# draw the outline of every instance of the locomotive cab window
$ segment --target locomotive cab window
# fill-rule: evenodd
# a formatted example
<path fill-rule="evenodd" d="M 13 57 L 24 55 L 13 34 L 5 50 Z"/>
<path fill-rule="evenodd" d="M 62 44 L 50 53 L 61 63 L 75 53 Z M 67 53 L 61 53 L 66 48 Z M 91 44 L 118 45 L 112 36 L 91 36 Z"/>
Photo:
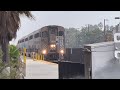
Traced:
<path fill-rule="evenodd" d="M 28 41 L 28 38 L 26 38 L 25 41 Z"/>
<path fill-rule="evenodd" d="M 39 34 L 39 37 L 41 37 L 41 31 Z"/>
<path fill-rule="evenodd" d="M 21 41 L 24 42 L 24 39 Z"/>
<path fill-rule="evenodd" d="M 43 31 L 45 32 L 42 32 L 42 37 L 47 37 L 48 36 L 48 32 L 47 31 Z"/>
<path fill-rule="evenodd" d="M 29 40 L 33 39 L 33 35 L 32 34 L 29 38 Z"/>
<path fill-rule="evenodd" d="M 59 36 L 63 36 L 64 34 L 64 32 L 63 31 L 59 31 Z"/>
<path fill-rule="evenodd" d="M 55 34 L 55 29 L 51 29 L 50 32 L 51 30 L 51 34 Z"/>
<path fill-rule="evenodd" d="M 34 36 L 34 38 L 38 38 L 39 37 L 39 33 L 36 33 Z"/>

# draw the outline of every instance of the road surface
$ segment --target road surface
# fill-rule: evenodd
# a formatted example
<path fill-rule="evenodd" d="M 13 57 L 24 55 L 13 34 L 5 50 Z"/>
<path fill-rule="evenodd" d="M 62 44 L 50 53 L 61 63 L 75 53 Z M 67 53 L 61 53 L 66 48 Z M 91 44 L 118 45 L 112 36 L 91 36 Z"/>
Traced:
<path fill-rule="evenodd" d="M 54 63 L 52 63 L 45 61 L 40 60 L 38 61 L 33 61 L 32 59 L 28 58 L 27 57 L 26 64 L 26 75 L 25 79 L 58 79 L 58 65 Z"/>

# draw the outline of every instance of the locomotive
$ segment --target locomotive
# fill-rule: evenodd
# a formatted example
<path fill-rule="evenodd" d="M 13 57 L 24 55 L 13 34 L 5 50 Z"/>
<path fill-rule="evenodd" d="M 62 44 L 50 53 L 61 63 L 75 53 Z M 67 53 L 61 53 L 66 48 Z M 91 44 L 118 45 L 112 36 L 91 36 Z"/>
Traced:
<path fill-rule="evenodd" d="M 40 54 L 44 55 L 45 60 L 57 60 L 61 58 L 62 59 L 64 59 L 65 49 L 65 31 L 64 27 L 56 25 L 48 25 L 50 26 L 45 26 L 40 29 L 35 31 L 24 37 L 19 40 L 18 41 L 17 47 L 18 47 L 22 55 L 24 53 L 23 50 L 23 48 L 26 48 L 26 56 L 31 57 L 36 53 L 40 55 L 42 55 Z"/>

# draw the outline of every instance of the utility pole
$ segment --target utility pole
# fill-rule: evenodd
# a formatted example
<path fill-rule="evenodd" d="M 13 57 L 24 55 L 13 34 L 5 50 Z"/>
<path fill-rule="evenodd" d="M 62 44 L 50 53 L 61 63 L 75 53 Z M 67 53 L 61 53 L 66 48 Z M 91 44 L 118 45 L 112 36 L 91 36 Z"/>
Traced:
<path fill-rule="evenodd" d="M 89 31 L 89 23 L 88 25 L 88 33 Z"/>
<path fill-rule="evenodd" d="M 104 20 L 104 41 L 106 41 L 106 34 L 105 23 L 105 18 Z"/>
<path fill-rule="evenodd" d="M 77 29 L 76 31 L 76 49 L 77 47 Z"/>

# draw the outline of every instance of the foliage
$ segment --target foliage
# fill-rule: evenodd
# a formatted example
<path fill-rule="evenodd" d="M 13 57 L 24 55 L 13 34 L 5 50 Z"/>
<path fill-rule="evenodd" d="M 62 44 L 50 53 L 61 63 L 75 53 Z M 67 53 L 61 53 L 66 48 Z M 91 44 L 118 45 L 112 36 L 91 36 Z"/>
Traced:
<path fill-rule="evenodd" d="M 77 36 L 79 31 L 76 30 L 78 29 L 73 28 L 69 28 L 68 30 L 66 27 L 65 32 L 65 41 L 66 47 L 73 48 L 71 47 L 76 47 L 76 37 L 77 39 L 76 35 Z"/>
<path fill-rule="evenodd" d="M 33 17 L 31 13 L 28 11 L 0 11 L 0 27 L 2 30 L 0 32 L 0 41 L 4 41 L 3 40 L 2 38 L 6 38 L 9 39 L 10 42 L 12 39 L 12 38 L 16 38 L 16 33 L 20 26 L 20 15 L 24 15 L 28 17 L 28 18 L 32 18 Z"/>
<path fill-rule="evenodd" d="M 81 30 L 79 30 L 75 28 L 66 28 L 65 31 L 65 40 L 66 48 L 74 48 L 83 47 L 85 43 L 86 44 L 90 44 L 95 43 L 104 42 L 104 31 L 102 30 L 103 28 L 103 26 L 101 22 L 97 25 L 98 24 L 94 25 L 90 25 L 82 27 Z M 112 34 L 113 26 L 105 26 L 107 27 L 106 30 L 106 35 L 108 35 L 107 37 L 111 38 L 108 40 L 112 40 L 111 37 L 112 39 Z"/>
<path fill-rule="evenodd" d="M 1 70 L 0 74 L 3 74 L 1 73 L 4 71 L 10 71 L 10 77 L 8 78 L 17 78 L 15 77 L 19 68 L 19 56 L 20 58 L 18 50 L 13 45 L 9 47 L 9 41 L 10 41 L 14 38 L 16 38 L 17 32 L 17 31 L 20 27 L 20 15 L 24 15 L 28 17 L 29 18 L 33 18 L 33 17 L 30 11 L 0 11 L 0 44 L 2 52 L 2 53 L 0 52 L 2 56 L 2 58 L 0 58 L 0 68 L 1 66 L 0 70 Z M 6 69 L 9 69 L 10 67 L 10 70 L 8 70 Z M 3 76 L 5 76 L 5 72 L 4 74 Z M 2 78 L 4 77 L 0 77 L 1 78 Z M 3 75 L 1 75 L 0 75 L 1 76 Z"/>
<path fill-rule="evenodd" d="M 104 40 L 103 32 L 98 28 L 95 29 L 90 31 L 82 30 L 80 34 L 80 39 L 79 37 L 81 45 L 83 46 L 85 44 L 89 44 L 101 42 Z"/>
<path fill-rule="evenodd" d="M 16 72 L 19 67 L 18 62 L 19 52 L 17 48 L 13 45 L 10 45 L 9 48 L 10 62 L 10 76 L 12 79 L 15 78 L 15 77 L 17 73 L 18 72 Z"/>
<path fill-rule="evenodd" d="M 0 11 L 0 40 L 1 48 L 4 54 L 3 55 L 2 59 L 4 63 L 9 63 L 9 58 L 8 49 L 9 41 L 10 41 L 14 38 L 16 38 L 17 32 L 18 28 L 19 30 L 20 24 L 20 15 L 24 15 L 28 17 L 29 18 L 33 18 L 33 17 L 30 11 Z"/>
<path fill-rule="evenodd" d="M 7 76 L 7 73 L 3 72 L 4 70 L 8 65 L 6 65 L 2 62 L 2 58 L 3 54 L 1 48 L 0 51 L 0 79 L 9 79 L 10 78 L 8 74 Z"/>
<path fill-rule="evenodd" d="M 19 59 L 20 55 L 19 51 L 16 46 L 12 45 L 9 45 L 9 52 L 10 60 L 10 64 L 4 64 L 2 61 L 2 51 L 0 48 L 0 79 L 20 79 L 21 77 L 21 71 L 20 70 L 21 66 L 20 57 Z M 10 74 L 6 73 L 5 69 L 6 67 L 10 67 L 10 73 L 8 73 Z M 8 66 L 5 66 L 6 65 Z"/>
<path fill-rule="evenodd" d="M 10 45 L 9 48 L 10 60 L 18 60 L 19 55 L 20 55 L 19 51 L 16 46 L 12 45 Z"/>

